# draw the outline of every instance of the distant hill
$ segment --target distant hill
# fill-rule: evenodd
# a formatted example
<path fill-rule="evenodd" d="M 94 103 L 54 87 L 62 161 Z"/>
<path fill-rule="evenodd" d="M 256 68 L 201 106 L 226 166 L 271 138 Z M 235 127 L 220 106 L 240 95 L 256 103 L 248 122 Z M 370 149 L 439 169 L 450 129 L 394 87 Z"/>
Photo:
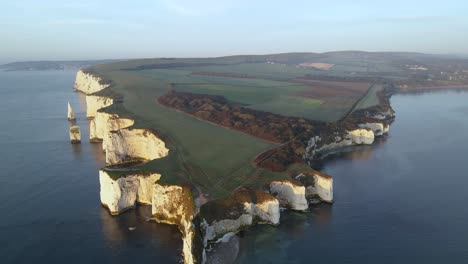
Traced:
<path fill-rule="evenodd" d="M 31 71 L 54 70 L 76 70 L 100 64 L 110 63 L 114 62 L 123 61 L 121 60 L 83 60 L 81 61 L 34 61 L 14 62 L 5 64 L 0 66 L 0 70 L 11 71 Z"/>

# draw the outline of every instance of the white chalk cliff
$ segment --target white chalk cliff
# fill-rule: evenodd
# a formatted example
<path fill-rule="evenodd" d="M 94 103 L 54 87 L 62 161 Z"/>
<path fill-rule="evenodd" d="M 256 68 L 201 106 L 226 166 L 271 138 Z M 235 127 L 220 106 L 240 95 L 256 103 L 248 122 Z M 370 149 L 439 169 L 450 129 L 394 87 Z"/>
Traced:
<path fill-rule="evenodd" d="M 86 109 L 87 107 L 86 114 L 87 118 L 91 119 L 95 117 L 98 110 L 105 107 L 109 106 L 113 104 L 113 99 L 112 99 L 108 97 L 91 95 L 87 95 L 86 98 Z"/>
<path fill-rule="evenodd" d="M 153 185 L 152 212 L 152 219 L 158 222 L 174 225 L 177 225 L 182 235 L 183 245 L 182 252 L 184 263 L 188 264 L 204 262 L 204 256 L 203 252 L 196 252 L 196 235 L 195 228 L 192 222 L 195 212 L 195 207 L 192 193 L 189 187 L 176 185 L 162 184 L 157 183 Z"/>
<path fill-rule="evenodd" d="M 153 196 L 153 184 L 160 179 L 161 175 L 156 173 L 146 174 L 133 173 L 115 178 L 113 178 L 107 170 L 100 170 L 99 173 L 101 203 L 106 207 L 107 207 L 112 215 L 116 215 L 126 210 L 134 207 L 136 203 L 151 204 Z"/>
<path fill-rule="evenodd" d="M 108 133 L 111 132 L 118 131 L 118 130 L 132 126 L 134 123 L 133 119 L 121 118 L 116 114 L 111 114 L 104 112 L 97 112 L 95 118 L 90 121 L 90 142 L 98 142 L 102 141 L 107 138 Z M 106 143 L 103 141 L 103 150 Z"/>
<path fill-rule="evenodd" d="M 356 145 L 369 145 L 373 144 L 375 138 L 374 133 L 371 129 L 365 128 L 360 128 L 349 131 L 347 131 L 344 137 L 339 136 L 335 136 L 334 140 L 330 142 L 321 142 L 322 138 L 319 136 L 312 137 L 308 142 L 305 153 L 304 158 L 307 159 L 314 159 L 317 155 L 333 151 L 344 147 Z"/>
<path fill-rule="evenodd" d="M 306 189 L 303 185 L 287 180 L 280 180 L 276 181 L 273 181 L 269 184 L 268 189 L 269 193 L 273 195 L 279 201 L 280 205 L 297 211 L 304 211 L 308 209 L 308 203 L 306 199 Z"/>
<path fill-rule="evenodd" d="M 104 148 L 106 152 L 106 164 L 111 165 L 134 161 L 151 160 L 161 158 L 167 156 L 169 151 L 166 147 L 164 142 L 151 131 L 146 129 L 134 129 L 126 128 L 116 131 L 107 133 L 106 138 L 102 141 L 105 145 Z"/>
<path fill-rule="evenodd" d="M 305 188 L 305 195 L 308 200 L 318 198 L 322 201 L 330 203 L 334 202 L 333 201 L 333 178 L 330 176 L 320 172 L 316 171 L 307 171 L 299 174 L 294 177 L 294 179 L 304 184 Z"/>
<path fill-rule="evenodd" d="M 204 233 L 204 238 L 205 242 L 214 240 L 221 237 L 226 234 L 231 232 L 235 233 L 256 223 L 264 223 L 278 225 L 280 218 L 279 201 L 272 196 L 263 192 L 252 190 L 244 187 L 234 193 L 231 197 L 221 201 L 211 201 L 203 205 L 200 209 L 200 215 L 202 219 L 202 229 Z M 227 215 L 218 215 L 224 211 Z M 255 197 L 255 199 L 250 198 Z"/>
<path fill-rule="evenodd" d="M 100 192 L 100 197 L 102 205 L 106 207 L 112 215 L 117 215 L 127 210 L 135 207 L 137 203 L 142 204 L 147 204 L 152 206 L 152 219 L 161 223 L 177 225 L 182 234 L 183 242 L 183 255 L 184 263 L 190 264 L 197 263 L 203 263 L 203 249 L 200 237 L 200 246 L 195 249 L 196 232 L 192 222 L 195 210 L 191 191 L 188 187 L 184 186 L 162 184 L 158 183 L 162 175 L 155 173 L 148 173 L 130 172 L 126 175 L 120 175 L 112 176 L 112 172 L 104 170 L 99 170 Z"/>
<path fill-rule="evenodd" d="M 68 120 L 73 121 L 71 120 L 76 120 L 76 116 L 75 113 L 72 108 L 69 102 L 68 103 L 68 107 L 67 116 Z"/>
<path fill-rule="evenodd" d="M 331 177 L 326 177 L 320 174 L 316 174 L 315 176 L 314 174 L 315 180 L 315 185 L 313 189 L 311 190 L 311 194 L 317 194 L 321 200 L 330 203 L 334 202 L 333 201 L 333 178 Z"/>
<path fill-rule="evenodd" d="M 106 88 L 111 85 L 107 84 L 101 84 L 101 78 L 88 73 L 86 73 L 81 70 L 77 72 L 75 83 L 75 89 L 89 95 L 90 94 L 97 92 Z"/>

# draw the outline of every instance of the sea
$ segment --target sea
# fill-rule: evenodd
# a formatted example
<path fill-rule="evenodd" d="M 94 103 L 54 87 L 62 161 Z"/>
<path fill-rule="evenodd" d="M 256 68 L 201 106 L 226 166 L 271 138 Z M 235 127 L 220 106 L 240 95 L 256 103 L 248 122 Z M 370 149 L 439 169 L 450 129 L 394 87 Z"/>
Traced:
<path fill-rule="evenodd" d="M 388 136 L 379 139 L 373 146 L 358 147 L 326 159 L 321 169 L 334 177 L 335 204 L 329 205 L 323 204 L 312 208 L 307 213 L 282 212 L 280 226 L 259 225 L 241 232 L 231 243 L 228 252 L 222 250 L 223 257 L 209 259 L 219 263 L 423 263 L 468 263 L 468 112 L 468 92 L 456 91 L 446 91 L 418 94 L 397 94 L 390 99 L 397 116 Z M 0 72 L 0 249 L 0 263 L 181 263 L 181 237 L 176 227 L 147 221 L 151 213 L 150 206 L 142 206 L 116 217 L 111 216 L 100 204 L 98 170 L 104 166 L 104 156 L 100 145 L 88 143 L 89 123 L 85 114 L 85 96 L 72 90 L 76 71 L 24 71 Z M 66 118 L 68 100 L 78 115 L 76 123 L 82 129 L 82 145 L 71 145 L 67 131 L 72 124 Z"/>

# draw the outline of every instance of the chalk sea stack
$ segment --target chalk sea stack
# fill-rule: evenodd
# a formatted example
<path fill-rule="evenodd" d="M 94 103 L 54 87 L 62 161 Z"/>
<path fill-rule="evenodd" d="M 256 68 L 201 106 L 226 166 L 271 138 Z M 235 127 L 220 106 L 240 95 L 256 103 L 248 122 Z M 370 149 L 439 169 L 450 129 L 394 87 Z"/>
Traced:
<path fill-rule="evenodd" d="M 81 143 L 81 135 L 79 126 L 71 126 L 69 132 L 70 136 L 70 140 L 72 144 L 77 144 Z"/>
<path fill-rule="evenodd" d="M 72 108 L 69 102 L 68 103 L 68 108 L 67 117 L 69 121 L 73 121 L 76 120 L 76 117 L 75 113 Z"/>

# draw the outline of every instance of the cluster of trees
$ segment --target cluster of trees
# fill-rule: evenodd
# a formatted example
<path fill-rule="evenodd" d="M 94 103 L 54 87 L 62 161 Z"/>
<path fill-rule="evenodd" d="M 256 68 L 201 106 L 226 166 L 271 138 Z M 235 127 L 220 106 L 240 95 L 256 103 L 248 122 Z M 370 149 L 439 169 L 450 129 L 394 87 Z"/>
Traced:
<path fill-rule="evenodd" d="M 171 108 L 175 108 L 190 114 L 200 119 L 208 121 L 228 128 L 233 129 L 267 140 L 277 143 L 284 143 L 289 141 L 300 134 L 313 134 L 317 128 L 323 126 L 324 122 L 313 121 L 295 117 L 288 117 L 266 112 L 250 109 L 230 102 L 221 96 L 186 93 L 176 92 L 172 91 L 158 99 L 159 103 Z"/>
<path fill-rule="evenodd" d="M 360 119 L 366 118 L 370 113 L 363 111 L 359 111 L 352 115 L 352 118 L 339 122 L 331 122 L 327 123 L 318 121 L 308 120 L 303 118 L 282 116 L 277 114 L 250 109 L 231 102 L 222 96 L 176 92 L 173 90 L 157 99 L 161 105 L 182 111 L 194 116 L 199 119 L 207 121 L 227 128 L 237 130 L 259 138 L 281 144 L 278 148 L 272 149 L 257 156 L 255 163 L 258 167 L 264 168 L 274 171 L 285 171 L 291 163 L 302 162 L 305 151 L 305 147 L 312 136 L 320 136 L 323 142 L 330 142 L 334 141 L 336 137 L 343 137 L 346 130 L 350 130 L 356 128 L 355 124 L 359 123 Z M 377 106 L 375 111 L 383 110 Z"/>

